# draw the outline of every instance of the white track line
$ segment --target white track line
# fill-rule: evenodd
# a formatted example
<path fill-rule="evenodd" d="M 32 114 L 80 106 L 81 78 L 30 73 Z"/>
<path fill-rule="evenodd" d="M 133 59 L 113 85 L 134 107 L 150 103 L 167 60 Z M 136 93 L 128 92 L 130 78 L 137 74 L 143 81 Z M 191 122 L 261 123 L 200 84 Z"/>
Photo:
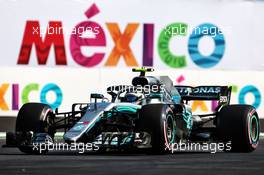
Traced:
<path fill-rule="evenodd" d="M 57 132 L 56 134 L 55 132 L 55 137 L 62 138 L 64 134 L 64 132 Z M 0 139 L 5 139 L 6 137 L 6 132 L 0 132 Z"/>

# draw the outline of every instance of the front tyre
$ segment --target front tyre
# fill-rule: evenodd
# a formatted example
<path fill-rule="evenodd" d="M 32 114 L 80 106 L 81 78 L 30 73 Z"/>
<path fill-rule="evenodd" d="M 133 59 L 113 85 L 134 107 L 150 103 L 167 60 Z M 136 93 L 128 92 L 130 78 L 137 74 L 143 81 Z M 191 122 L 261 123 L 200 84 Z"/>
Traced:
<path fill-rule="evenodd" d="M 254 107 L 249 105 L 227 105 L 222 108 L 217 116 L 217 126 L 218 136 L 220 140 L 225 141 L 231 141 L 231 150 L 229 151 L 236 152 L 251 152 L 255 150 L 258 144 L 259 140 L 260 128 L 260 124 L 258 115 Z"/>
<path fill-rule="evenodd" d="M 50 124 L 54 123 L 54 117 L 53 112 L 50 106 L 40 103 L 25 103 L 20 109 L 17 117 L 16 124 L 16 132 L 19 132 L 24 134 L 24 135 L 29 132 L 32 132 L 33 134 L 40 133 L 46 133 L 52 137 L 54 137 L 54 135 L 55 131 L 50 128 Z M 25 153 L 30 154 L 38 154 L 38 151 L 34 150 L 31 144 L 28 140 L 25 139 L 20 141 L 21 142 L 19 146 L 18 145 L 19 150 Z"/>
<path fill-rule="evenodd" d="M 143 106 L 140 113 L 140 119 L 141 125 L 143 124 L 144 125 L 143 130 L 149 132 L 151 135 L 151 153 L 157 154 L 161 154 L 167 152 L 165 151 L 170 151 L 171 147 L 172 144 L 175 143 L 176 137 L 176 125 L 175 118 L 173 114 L 172 110 L 168 105 L 160 104 L 152 104 L 144 106 Z"/>

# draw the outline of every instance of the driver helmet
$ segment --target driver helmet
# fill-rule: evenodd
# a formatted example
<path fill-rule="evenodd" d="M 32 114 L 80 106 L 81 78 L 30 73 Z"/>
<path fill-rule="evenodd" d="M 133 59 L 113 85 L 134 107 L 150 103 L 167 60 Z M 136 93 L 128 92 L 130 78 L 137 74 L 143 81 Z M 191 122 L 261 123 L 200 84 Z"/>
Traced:
<path fill-rule="evenodd" d="M 141 99 L 143 99 L 143 94 L 142 93 L 138 93 L 130 92 L 126 94 L 124 98 L 126 102 L 136 103 L 140 102 Z"/>

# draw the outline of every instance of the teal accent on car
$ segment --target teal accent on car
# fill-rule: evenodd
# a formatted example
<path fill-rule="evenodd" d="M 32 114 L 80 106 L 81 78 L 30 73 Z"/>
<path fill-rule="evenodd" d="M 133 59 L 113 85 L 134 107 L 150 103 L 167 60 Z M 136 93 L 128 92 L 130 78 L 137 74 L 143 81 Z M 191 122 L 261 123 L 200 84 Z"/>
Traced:
<path fill-rule="evenodd" d="M 183 114 L 183 118 L 187 125 L 187 128 L 191 130 L 193 125 L 192 117 L 192 113 L 190 111 L 186 110 L 185 110 Z"/>
<path fill-rule="evenodd" d="M 181 101 L 181 96 L 177 95 L 173 96 L 172 95 L 172 99 L 174 103 L 179 104 Z"/>
<path fill-rule="evenodd" d="M 162 98 L 164 96 L 162 94 L 158 93 L 153 93 L 148 95 L 150 96 L 148 97 L 153 98 Z"/>
<path fill-rule="evenodd" d="M 138 108 L 127 106 L 120 106 L 116 107 L 116 110 L 120 112 L 126 111 L 130 112 L 135 113 L 137 112 Z"/>

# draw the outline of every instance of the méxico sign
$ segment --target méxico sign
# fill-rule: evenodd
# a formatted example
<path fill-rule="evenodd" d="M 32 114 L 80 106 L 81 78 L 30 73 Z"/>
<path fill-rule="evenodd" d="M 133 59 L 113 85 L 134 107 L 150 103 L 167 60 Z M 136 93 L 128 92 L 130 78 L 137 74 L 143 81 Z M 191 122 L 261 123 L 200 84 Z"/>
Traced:
<path fill-rule="evenodd" d="M 214 1 L 213 5 L 199 1 L 190 2 L 181 0 L 170 1 L 166 0 L 162 2 L 157 1 L 138 4 L 137 2 L 129 0 L 123 2 L 116 0 L 112 2 L 72 1 L 68 4 L 63 1 L 41 1 L 37 2 L 29 0 L 24 2 L 15 2 L 5 1 L 1 2 L 0 10 L 2 15 L 0 17 L 1 21 L 11 21 L 0 29 L 0 36 L 3 41 L 0 46 L 3 50 L 0 62 L 0 66 L 41 67 L 71 67 L 90 68 L 127 67 L 148 66 L 165 69 L 192 69 L 245 70 L 262 70 L 264 65 L 262 57 L 263 43 L 262 31 L 264 27 L 260 22 L 263 18 L 261 6 L 256 2 L 250 4 L 244 1 L 231 2 L 227 1 Z M 17 15 L 10 15 L 10 11 L 15 11 Z M 244 12 L 254 12 L 254 17 L 249 13 Z M 16 7 L 11 3 L 17 3 Z M 44 10 L 48 8 L 49 12 Z"/>
<path fill-rule="evenodd" d="M 104 60 L 106 60 L 104 66 L 118 66 L 120 59 L 124 60 L 126 66 L 136 67 L 137 66 L 155 66 L 154 59 L 154 48 L 157 48 L 159 57 L 163 64 L 170 68 L 183 68 L 187 67 L 187 63 L 186 59 L 192 60 L 195 65 L 202 68 L 209 68 L 213 67 L 219 63 L 223 57 L 225 52 L 225 38 L 221 29 L 215 24 L 207 22 L 199 24 L 192 29 L 185 22 L 175 22 L 167 25 L 160 29 L 155 28 L 155 23 L 128 23 L 122 32 L 117 22 L 109 22 L 105 23 L 106 27 L 92 20 L 95 15 L 99 13 L 99 9 L 96 4 L 92 4 L 84 14 L 88 19 L 79 23 L 73 28 L 70 34 L 69 44 L 69 48 L 66 48 L 64 30 L 62 21 L 49 21 L 48 27 L 43 29 L 40 25 L 38 20 L 27 20 L 25 26 L 23 37 L 17 61 L 17 65 L 28 65 L 30 60 L 35 55 L 32 55 L 32 48 L 36 49 L 36 57 L 38 65 L 46 65 L 49 55 L 54 53 L 55 65 L 68 65 L 67 60 L 72 58 L 76 64 L 88 68 L 96 66 Z M 188 55 L 179 55 L 172 53 L 170 46 L 170 42 L 173 37 L 188 37 L 188 43 L 187 47 L 188 51 Z M 134 50 L 131 49 L 130 44 L 134 37 L 140 27 L 143 29 L 141 35 L 143 36 L 142 43 L 142 56 L 140 59 L 135 57 Z M 206 36 L 210 37 L 214 44 L 214 50 L 208 55 L 203 55 L 199 49 L 199 41 Z M 93 52 L 90 56 L 86 56 L 82 51 L 81 47 L 108 47 L 108 42 L 114 43 L 110 53 L 100 52 Z M 159 38 L 154 38 L 154 32 L 158 32 Z M 106 32 L 110 33 L 112 39 L 106 37 Z M 71 55 L 66 54 L 66 49 L 69 49 Z"/>

